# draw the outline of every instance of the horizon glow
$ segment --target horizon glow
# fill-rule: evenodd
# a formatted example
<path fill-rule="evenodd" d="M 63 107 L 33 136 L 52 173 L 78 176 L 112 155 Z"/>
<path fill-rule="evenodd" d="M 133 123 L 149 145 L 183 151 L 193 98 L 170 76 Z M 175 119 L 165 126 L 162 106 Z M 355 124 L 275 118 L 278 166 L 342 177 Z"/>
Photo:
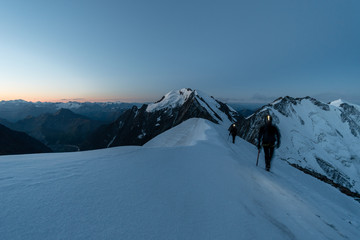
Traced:
<path fill-rule="evenodd" d="M 153 102 L 172 90 L 187 87 L 200 90 L 219 99 L 235 102 L 268 102 L 283 96 L 301 97 L 310 96 L 323 101 L 331 101 L 341 98 L 351 102 L 360 103 L 360 49 L 357 45 L 360 41 L 360 14 L 360 2 L 355 0 L 341 1 L 290 1 L 284 0 L 236 1 L 200 0 L 175 2 L 167 1 L 107 1 L 106 5 L 102 1 L 90 0 L 85 3 L 76 0 L 56 2 L 41 0 L 35 1 L 3 1 L 0 5 L 0 30 L 2 37 L 0 44 L 0 99 L 6 100 L 21 99 L 33 101 L 58 101 L 62 99 L 81 99 L 90 101 Z"/>

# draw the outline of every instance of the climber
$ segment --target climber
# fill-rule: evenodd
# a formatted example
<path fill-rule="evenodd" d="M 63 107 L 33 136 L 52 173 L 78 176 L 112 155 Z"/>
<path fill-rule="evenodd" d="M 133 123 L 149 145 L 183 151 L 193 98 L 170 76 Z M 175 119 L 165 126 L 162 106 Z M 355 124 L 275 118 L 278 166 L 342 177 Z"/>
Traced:
<path fill-rule="evenodd" d="M 271 162 L 274 152 L 274 147 L 279 148 L 280 146 L 280 134 L 279 130 L 276 126 L 272 124 L 272 117 L 269 115 L 267 115 L 265 120 L 265 124 L 264 125 L 260 127 L 258 138 L 258 146 L 257 146 L 260 152 L 261 146 L 262 146 L 264 150 L 265 158 L 266 170 L 269 171 L 271 166 Z"/>
<path fill-rule="evenodd" d="M 236 125 L 235 123 L 231 125 L 228 130 L 229 131 L 229 135 L 231 134 L 233 138 L 233 143 L 235 143 L 235 138 L 237 134 L 237 130 Z"/>

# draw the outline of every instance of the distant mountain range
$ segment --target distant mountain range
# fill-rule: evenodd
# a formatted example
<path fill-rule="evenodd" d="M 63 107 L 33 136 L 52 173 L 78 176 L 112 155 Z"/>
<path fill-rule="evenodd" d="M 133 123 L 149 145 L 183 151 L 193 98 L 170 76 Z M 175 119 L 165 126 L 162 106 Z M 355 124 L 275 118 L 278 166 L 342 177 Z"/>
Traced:
<path fill-rule="evenodd" d="M 126 110 L 134 106 L 141 106 L 135 102 L 134 104 L 117 102 L 99 103 L 91 103 L 87 102 L 83 103 L 76 102 L 60 103 L 38 102 L 29 102 L 21 100 L 15 100 L 13 101 L 0 101 L 0 123 L 13 130 L 24 132 L 40 141 L 54 151 L 58 152 L 67 151 L 76 151 L 80 150 L 80 145 L 85 141 L 89 134 L 96 130 L 100 125 L 109 123 L 115 120 Z"/>
<path fill-rule="evenodd" d="M 107 123 L 113 121 L 119 117 L 122 113 L 133 106 L 140 106 L 143 104 L 135 103 L 109 102 L 103 103 L 98 103 L 84 102 L 86 103 L 74 102 L 63 103 L 61 102 L 56 103 L 48 102 L 29 102 L 22 100 L 14 100 L 12 101 L 0 101 L 0 118 L 9 122 L 15 122 L 21 120 L 30 116 L 35 117 L 39 116 L 43 114 L 51 113 L 55 113 L 61 109 L 68 109 L 72 111 L 77 114 L 81 114 L 94 120 L 102 121 Z"/>

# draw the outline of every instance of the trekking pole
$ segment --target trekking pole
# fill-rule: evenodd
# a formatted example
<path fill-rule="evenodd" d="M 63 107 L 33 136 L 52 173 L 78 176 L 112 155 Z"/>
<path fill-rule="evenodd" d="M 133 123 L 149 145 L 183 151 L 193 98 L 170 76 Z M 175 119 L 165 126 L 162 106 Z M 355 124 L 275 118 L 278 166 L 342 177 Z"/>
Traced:
<path fill-rule="evenodd" d="M 257 157 L 256 166 L 258 166 L 258 162 L 260 153 L 260 149 L 258 149 L 258 153 Z"/>

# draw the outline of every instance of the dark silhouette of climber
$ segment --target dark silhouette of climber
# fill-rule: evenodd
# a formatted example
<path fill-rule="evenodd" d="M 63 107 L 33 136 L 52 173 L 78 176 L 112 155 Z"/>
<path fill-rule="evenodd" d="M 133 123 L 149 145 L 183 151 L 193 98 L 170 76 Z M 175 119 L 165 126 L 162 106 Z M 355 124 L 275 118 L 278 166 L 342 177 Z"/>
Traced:
<path fill-rule="evenodd" d="M 233 143 L 235 143 L 235 138 L 237 134 L 237 130 L 236 125 L 235 123 L 231 125 L 228 130 L 229 130 L 229 135 L 231 134 L 233 139 Z"/>
<path fill-rule="evenodd" d="M 258 138 L 258 149 L 260 150 L 262 145 L 264 150 L 266 167 L 266 170 L 269 171 L 271 166 L 271 161 L 273 157 L 274 151 L 274 147 L 279 148 L 280 146 L 280 134 L 279 130 L 276 126 L 272 124 L 272 117 L 269 115 L 267 115 L 265 120 L 265 124 L 264 125 L 260 127 Z"/>

